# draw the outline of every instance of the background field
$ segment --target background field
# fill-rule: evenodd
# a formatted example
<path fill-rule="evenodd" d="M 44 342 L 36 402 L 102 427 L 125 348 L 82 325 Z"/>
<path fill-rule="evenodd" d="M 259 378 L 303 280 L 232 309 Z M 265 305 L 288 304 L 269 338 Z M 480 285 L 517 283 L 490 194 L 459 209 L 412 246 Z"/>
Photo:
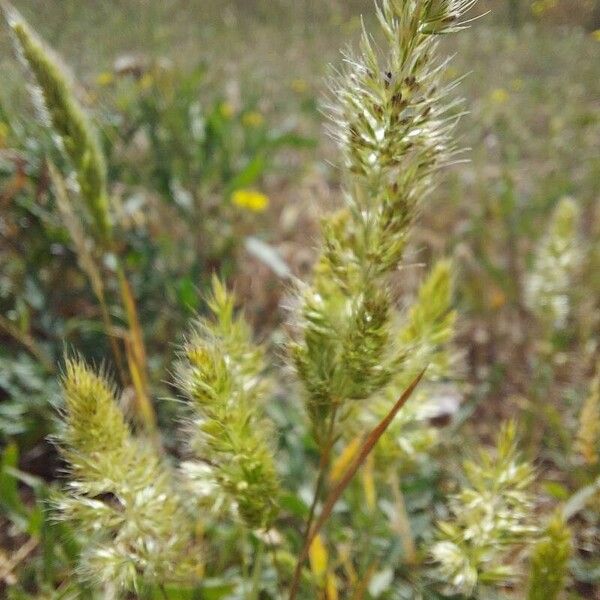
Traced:
<path fill-rule="evenodd" d="M 290 274 L 306 277 L 314 260 L 320 216 L 340 203 L 340 177 L 335 146 L 324 131 L 320 107 L 329 66 L 340 62 L 339 49 L 358 40 L 362 12 L 371 23 L 371 2 L 332 0 L 327 1 L 97 0 L 21 0 L 18 9 L 73 70 L 81 98 L 100 124 L 115 196 L 125 225 L 121 247 L 137 300 L 147 345 L 150 388 L 154 399 L 173 395 L 164 378 L 186 323 L 202 304 L 212 270 L 220 271 L 234 287 L 258 335 L 272 347 L 275 362 L 286 325 Z M 462 403 L 454 428 L 443 444 L 448 453 L 491 441 L 502 419 L 516 415 L 522 430 L 523 450 L 539 469 L 539 513 L 598 479 L 598 464 L 586 466 L 572 458 L 580 412 L 598 361 L 600 342 L 600 2 L 591 0 L 491 0 L 480 5 L 490 11 L 465 34 L 443 41 L 444 52 L 456 53 L 447 77 L 468 74 L 460 88 L 466 112 L 458 127 L 467 162 L 451 167 L 424 206 L 402 269 L 396 276 L 397 290 L 412 296 L 427 264 L 442 256 L 453 257 L 456 270 L 455 304 L 459 315 L 456 385 Z M 0 445 L 5 448 L 3 464 L 52 485 L 60 463 L 45 436 L 53 430 L 57 367 L 65 347 L 74 347 L 98 363 L 111 355 L 90 286 L 78 268 L 77 255 L 54 215 L 43 157 L 56 151 L 38 123 L 5 27 L 0 32 Z M 567 327 L 550 336 L 527 308 L 523 290 L 556 205 L 567 196 L 574 199 L 581 213 L 577 245 L 582 260 L 567 289 L 571 307 Z M 65 563 L 64 556 L 47 559 L 36 545 L 6 572 L 1 569 L 28 540 L 35 495 L 25 476 L 15 488 L 6 473 L 0 480 L 6 494 L 16 492 L 25 510 L 0 498 L 0 585 L 37 592 L 33 581 L 42 578 L 49 589 L 62 578 L 42 571 Z M 600 598 L 600 537 L 596 506 L 576 518 L 577 548 L 571 571 L 571 598 Z M 204 170 L 203 155 L 177 154 L 189 134 L 181 117 L 190 111 L 176 100 L 193 102 L 218 125 L 219 136 L 202 151 L 220 158 Z M 248 188 L 264 193 L 269 204 L 255 207 L 234 201 L 236 191 Z M 418 538 L 421 525 L 419 485 L 405 490 Z M 157 402 L 159 418 L 166 426 L 167 446 L 178 447 L 171 437 L 172 402 Z M 158 152 L 149 123 L 157 118 L 173 135 Z M 444 466 L 444 474 L 457 471 L 460 457 Z M 196 212 L 185 213 L 189 201 Z"/>

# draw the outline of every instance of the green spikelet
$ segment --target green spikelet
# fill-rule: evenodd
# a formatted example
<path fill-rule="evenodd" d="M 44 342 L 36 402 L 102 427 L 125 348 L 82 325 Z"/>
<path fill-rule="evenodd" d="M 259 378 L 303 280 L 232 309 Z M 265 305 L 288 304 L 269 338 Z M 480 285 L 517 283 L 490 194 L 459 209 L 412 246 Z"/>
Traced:
<path fill-rule="evenodd" d="M 543 536 L 533 547 L 531 558 L 531 567 L 527 600 L 556 600 L 564 588 L 568 570 L 568 562 L 572 554 L 571 533 L 561 513 L 557 512 L 551 519 L 547 526 Z"/>
<path fill-rule="evenodd" d="M 324 280 L 317 283 L 318 288 L 309 288 L 304 298 L 303 315 L 304 343 L 293 345 L 293 354 L 297 370 L 309 394 L 308 410 L 318 438 L 333 405 L 347 399 L 364 399 L 387 383 L 391 376 L 391 358 L 389 353 L 390 317 L 390 299 L 387 291 L 371 286 L 351 296 L 344 295 L 330 282 Z"/>
<path fill-rule="evenodd" d="M 419 290 L 417 300 L 410 309 L 407 324 L 401 329 L 398 339 L 407 356 L 404 363 L 414 363 L 417 369 L 419 365 L 429 363 L 431 369 L 439 374 L 443 374 L 450 360 L 447 344 L 452 338 L 455 330 L 456 314 L 451 308 L 452 298 L 452 266 L 449 260 L 440 260 L 434 266 Z M 408 369 L 411 377 L 414 369 Z"/>
<path fill-rule="evenodd" d="M 184 348 L 184 358 L 179 367 L 179 385 L 190 399 L 194 418 L 191 428 L 191 449 L 198 460 L 186 463 L 185 468 L 189 476 L 197 483 L 196 490 L 207 495 L 218 505 L 231 505 L 250 528 L 268 527 L 276 514 L 279 485 L 269 440 L 272 436 L 272 425 L 263 417 L 262 405 L 267 390 L 264 375 L 263 349 L 252 343 L 250 330 L 243 318 L 234 316 L 234 297 L 226 291 L 223 285 L 215 278 L 213 282 L 213 295 L 208 304 L 216 318 L 200 320 Z"/>
<path fill-rule="evenodd" d="M 421 391 L 416 393 L 408 401 L 382 438 L 377 449 L 377 454 L 382 470 L 398 467 L 398 461 L 411 461 L 430 450 L 438 439 L 438 430 L 428 425 L 429 420 L 439 409 L 435 404 L 436 381 L 447 376 L 454 361 L 450 343 L 455 333 L 456 314 L 452 309 L 452 266 L 449 260 L 440 260 L 433 267 L 418 291 L 417 298 L 395 337 L 401 356 L 396 373 L 384 394 L 374 397 L 369 406 L 370 418 L 375 417 L 377 422 L 385 415 L 391 402 L 406 388 L 423 364 L 429 364 L 426 376 L 428 384 L 421 386 Z"/>
<path fill-rule="evenodd" d="M 160 582 L 198 579 L 202 574 L 201 552 L 190 531 L 191 515 L 176 492 L 170 473 L 151 447 L 133 437 L 116 402 L 114 389 L 107 383 L 103 375 L 94 374 L 81 360 L 67 360 L 63 381 L 64 408 L 63 427 L 57 438 L 60 449 L 69 466 L 71 478 L 65 494 L 57 499 L 57 507 L 61 518 L 75 522 L 86 541 L 80 567 L 82 577 L 98 583 L 113 582 L 123 589 L 133 589 L 144 582 Z"/>
<path fill-rule="evenodd" d="M 103 240 L 109 239 L 111 227 L 106 180 L 106 168 L 104 158 L 94 130 L 86 114 L 77 100 L 68 78 L 57 61 L 16 10 L 4 4 L 4 11 L 13 34 L 13 38 L 20 54 L 33 75 L 42 110 L 48 118 L 50 126 L 60 139 L 62 148 L 74 167 L 82 198 L 93 221 L 97 235 Z"/>
<path fill-rule="evenodd" d="M 536 252 L 532 271 L 525 283 L 525 298 L 527 306 L 541 321 L 551 328 L 560 329 L 565 326 L 570 309 L 569 305 L 570 297 L 569 291 L 573 274 L 579 263 L 580 255 L 577 245 L 577 228 L 579 216 L 579 208 L 572 198 L 563 198 L 555 209 L 549 229 L 539 245 Z"/>

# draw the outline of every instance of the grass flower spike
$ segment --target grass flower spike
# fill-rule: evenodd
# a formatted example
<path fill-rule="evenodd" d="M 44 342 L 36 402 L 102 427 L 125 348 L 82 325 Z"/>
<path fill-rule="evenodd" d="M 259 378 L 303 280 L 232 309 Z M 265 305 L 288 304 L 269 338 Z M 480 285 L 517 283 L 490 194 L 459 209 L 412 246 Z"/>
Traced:
<path fill-rule="evenodd" d="M 542 537 L 533 547 L 531 559 L 531 568 L 527 600 L 555 600 L 559 598 L 565 584 L 568 570 L 568 562 L 572 554 L 571 533 L 562 515 L 558 511 L 551 519 L 546 528 Z"/>
<path fill-rule="evenodd" d="M 548 231 L 538 247 L 535 256 L 533 270 L 526 281 L 525 296 L 528 308 L 544 323 L 553 328 L 560 329 L 564 327 L 569 313 L 569 291 L 572 276 L 579 263 L 580 257 L 577 245 L 577 232 L 579 212 L 577 205 L 572 198 L 564 198 L 557 205 Z"/>
<path fill-rule="evenodd" d="M 334 443 L 342 431 L 356 433 L 354 428 L 339 426 L 342 421 L 361 412 L 354 401 L 368 399 L 367 408 L 373 408 L 379 395 L 388 400 L 378 420 L 387 430 L 389 410 L 400 393 L 420 378 L 443 344 L 452 334 L 453 316 L 449 310 L 450 264 L 440 262 L 423 288 L 417 305 L 409 315 L 409 324 L 404 326 L 396 308 L 389 277 L 399 267 L 418 208 L 434 185 L 436 172 L 452 161 L 456 153 L 451 136 L 457 117 L 457 100 L 446 99 L 456 83 L 445 84 L 442 79 L 445 63 L 436 59 L 437 36 L 461 29 L 461 16 L 475 4 L 475 0 L 421 1 L 382 0 L 377 6 L 378 21 L 386 43 L 381 51 L 363 26 L 359 55 L 346 54 L 344 67 L 332 77 L 329 112 L 332 133 L 342 152 L 346 178 L 343 207 L 323 221 L 323 250 L 315 267 L 312 284 L 301 289 L 298 334 L 290 346 L 297 373 L 304 386 L 307 410 L 321 455 L 317 484 L 305 534 L 306 545 Z M 297 595 L 303 551 L 297 565 L 290 600 Z"/>
<path fill-rule="evenodd" d="M 213 282 L 213 295 L 209 302 L 215 320 L 201 319 L 183 349 L 184 357 L 179 369 L 179 384 L 191 401 L 194 420 L 191 429 L 191 448 L 197 460 L 186 464 L 187 473 L 196 481 L 200 496 L 207 490 L 218 489 L 224 497 L 217 497 L 218 504 L 228 503 L 234 506 L 245 524 L 252 528 L 264 528 L 270 524 L 277 511 L 278 481 L 269 441 L 272 428 L 263 415 L 262 405 L 267 391 L 264 371 L 263 350 L 252 342 L 250 329 L 242 317 L 234 315 L 234 297 L 226 291 L 223 285 L 215 278 Z"/>
<path fill-rule="evenodd" d="M 106 168 L 103 155 L 95 132 L 87 116 L 77 100 L 68 77 L 57 60 L 14 8 L 4 3 L 3 6 L 19 52 L 34 77 L 39 107 L 61 142 L 61 146 L 73 165 L 81 193 L 99 238 L 105 241 L 109 239 L 111 227 L 106 179 Z"/>
<path fill-rule="evenodd" d="M 453 360 L 450 344 L 455 332 L 456 313 L 452 309 L 452 267 L 448 260 L 440 260 L 433 267 L 418 291 L 418 295 L 396 337 L 398 346 L 405 353 L 402 365 L 383 394 L 376 396 L 370 404 L 365 417 L 369 420 L 382 418 L 392 398 L 396 397 L 405 388 L 424 365 L 429 365 L 427 372 L 428 388 L 412 397 L 384 435 L 378 448 L 378 454 L 383 470 L 398 468 L 398 459 L 412 461 L 435 444 L 438 437 L 438 430 L 428 425 L 428 421 L 439 412 L 435 399 L 438 380 L 449 376 Z"/>
<path fill-rule="evenodd" d="M 516 576 L 514 568 L 508 561 L 516 548 L 529 542 L 538 530 L 533 523 L 533 495 L 527 490 L 534 477 L 532 465 L 519 459 L 516 446 L 516 428 L 514 422 L 509 422 L 499 433 L 496 452 L 481 451 L 478 462 L 469 461 L 465 463 L 465 472 L 469 485 L 453 498 L 450 505 L 453 520 L 439 523 L 439 540 L 432 548 L 432 555 L 439 564 L 439 573 L 441 580 L 447 582 L 446 591 L 451 594 L 459 593 L 469 596 L 482 587 L 507 582 Z"/>
<path fill-rule="evenodd" d="M 87 545 L 80 562 L 83 577 L 101 583 L 112 582 L 125 589 L 135 589 L 142 582 L 157 582 L 199 579 L 202 574 L 201 551 L 193 536 L 189 521 L 194 519 L 176 492 L 172 475 L 149 445 L 133 437 L 117 404 L 114 391 L 102 374 L 96 375 L 80 360 L 67 360 L 63 384 L 65 406 L 63 427 L 57 438 L 61 451 L 68 464 L 71 477 L 66 494 L 57 500 L 61 518 L 76 522 L 87 537 Z"/>
<path fill-rule="evenodd" d="M 413 2 L 385 0 L 378 5 L 377 15 L 386 43 L 386 49 L 379 52 L 367 31 L 363 31 L 359 56 L 346 56 L 345 67 L 332 79 L 330 112 L 333 134 L 341 149 L 348 177 L 344 207 L 325 221 L 323 226 L 324 248 L 316 267 L 312 286 L 303 290 L 299 341 L 293 347 L 293 356 L 298 373 L 307 391 L 307 405 L 317 438 L 324 442 L 329 416 L 348 399 L 366 399 L 387 385 L 406 356 L 393 325 L 394 308 L 387 276 L 399 266 L 418 205 L 432 188 L 436 171 L 451 161 L 456 152 L 450 137 L 456 120 L 455 108 L 457 101 L 445 100 L 455 84 L 442 84 L 443 63 L 436 60 L 437 35 L 460 29 L 460 16 L 474 5 L 475 1 Z"/>

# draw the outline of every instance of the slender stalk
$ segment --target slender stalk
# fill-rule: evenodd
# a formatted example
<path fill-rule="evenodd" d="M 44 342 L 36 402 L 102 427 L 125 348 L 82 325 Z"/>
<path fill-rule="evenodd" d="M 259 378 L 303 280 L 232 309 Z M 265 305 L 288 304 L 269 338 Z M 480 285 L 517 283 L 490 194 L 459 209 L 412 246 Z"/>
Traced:
<path fill-rule="evenodd" d="M 334 404 L 323 448 L 321 453 L 318 470 L 318 475 L 315 490 L 306 525 L 303 540 L 305 541 L 313 522 L 317 505 L 322 493 L 323 486 L 325 482 L 327 471 L 329 465 L 334 436 L 335 422 L 337 414 L 337 404 Z"/>
<path fill-rule="evenodd" d="M 264 542 L 260 537 L 256 554 L 253 568 L 252 579 L 252 587 L 250 595 L 248 600 L 258 600 L 260 591 L 260 581 L 262 570 L 264 546 Z"/>
<path fill-rule="evenodd" d="M 101 293 L 96 293 L 96 297 L 100 308 L 101 317 L 106 335 L 108 338 L 121 384 L 125 387 L 128 382 L 123 355 L 120 347 L 118 343 L 117 338 L 114 334 L 114 329 L 103 290 Z"/>
<path fill-rule="evenodd" d="M 281 566 L 279 560 L 277 556 L 276 543 L 272 536 L 270 530 L 267 534 L 269 542 L 269 550 L 271 557 L 272 563 L 276 573 L 276 583 L 278 594 L 281 592 L 282 574 Z"/>
<path fill-rule="evenodd" d="M 329 463 L 334 439 L 335 425 L 338 404 L 334 403 L 325 440 L 321 454 L 319 464 L 317 480 L 308 518 L 307 519 L 303 535 L 302 547 L 305 548 L 309 537 L 316 512 L 316 508 L 321 497 Z M 303 562 L 299 559 L 297 562 L 293 578 L 293 582 L 299 582 Z M 296 596 L 290 595 L 290 599 Z"/>
<path fill-rule="evenodd" d="M 79 266 L 88 278 L 90 285 L 98 303 L 104 329 L 109 341 L 121 383 L 125 387 L 128 383 L 127 373 L 123 356 L 121 349 L 114 334 L 114 329 L 107 302 L 104 283 L 96 261 L 87 244 L 87 239 L 80 220 L 74 211 L 63 177 L 52 162 L 48 162 L 48 171 L 55 193 L 57 208 L 73 242 Z"/>
<path fill-rule="evenodd" d="M 49 373 L 53 373 L 55 371 L 55 367 L 50 359 L 38 345 L 33 337 L 28 332 L 23 332 L 12 323 L 8 319 L 2 315 L 0 315 L 0 329 L 4 330 L 9 335 L 25 347 L 44 367 Z"/>
<path fill-rule="evenodd" d="M 24 543 L 0 569 L 0 582 L 8 579 L 17 566 L 21 563 L 36 549 L 39 544 L 39 539 L 36 537 L 32 537 Z"/>
<path fill-rule="evenodd" d="M 157 424 L 156 415 L 148 393 L 147 368 L 146 351 L 136 303 L 128 280 L 120 261 L 117 266 L 117 274 L 121 299 L 127 318 L 128 324 L 129 338 L 126 342 L 126 351 L 129 370 L 136 394 L 136 407 L 138 416 L 146 429 L 150 432 L 155 432 Z"/>
<path fill-rule="evenodd" d="M 159 587 L 162 597 L 163 595 L 164 600 L 168 600 L 169 596 L 168 595 L 165 587 L 164 584 L 161 583 Z"/>
<path fill-rule="evenodd" d="M 299 588 L 302 566 L 308 556 L 310 546 L 315 537 L 329 518 L 335 505 L 344 491 L 352 480 L 358 470 L 399 411 L 412 394 L 426 372 L 424 368 L 417 376 L 403 393 L 388 413 L 382 420 L 368 435 L 359 452 L 350 465 L 344 475 L 331 491 L 326 500 L 321 513 L 306 538 L 296 566 L 290 590 L 289 600 L 295 600 Z"/>

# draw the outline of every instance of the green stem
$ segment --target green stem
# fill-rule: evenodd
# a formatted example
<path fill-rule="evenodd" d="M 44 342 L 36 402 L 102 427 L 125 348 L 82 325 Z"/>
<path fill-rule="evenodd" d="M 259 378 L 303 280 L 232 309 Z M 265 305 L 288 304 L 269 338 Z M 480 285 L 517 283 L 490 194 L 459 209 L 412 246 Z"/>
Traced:
<path fill-rule="evenodd" d="M 262 569 L 263 560 L 264 544 L 263 540 L 259 538 L 259 540 L 254 563 L 252 578 L 252 586 L 251 593 L 248 600 L 258 600 L 260 592 L 260 588 Z"/>
<path fill-rule="evenodd" d="M 332 514 L 333 508 L 355 475 L 358 470 L 399 411 L 404 405 L 425 374 L 426 369 L 423 369 L 401 395 L 386 415 L 375 428 L 371 430 L 364 442 L 358 454 L 352 461 L 343 476 L 330 492 L 325 500 L 319 516 L 315 521 L 307 535 L 302 549 L 299 555 L 290 590 L 289 600 L 295 600 L 299 588 L 302 565 L 308 556 L 311 543 Z"/>
<path fill-rule="evenodd" d="M 332 446 L 334 441 L 335 425 L 338 404 L 335 403 L 332 410 L 328 429 L 321 454 L 316 485 L 312 503 L 310 509 L 308 518 L 306 522 L 302 540 L 302 546 L 303 550 L 307 546 L 315 516 L 317 505 L 321 497 L 327 471 L 329 464 Z M 295 600 L 299 586 L 303 560 L 300 555 L 297 561 L 290 590 L 289 600 Z"/>

